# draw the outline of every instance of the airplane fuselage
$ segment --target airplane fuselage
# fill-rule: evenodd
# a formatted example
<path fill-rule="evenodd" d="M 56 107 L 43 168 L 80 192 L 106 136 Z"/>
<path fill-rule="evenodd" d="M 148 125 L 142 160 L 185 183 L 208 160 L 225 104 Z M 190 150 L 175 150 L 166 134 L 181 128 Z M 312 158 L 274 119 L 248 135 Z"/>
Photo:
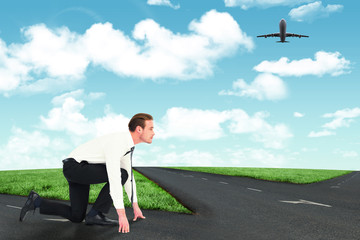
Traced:
<path fill-rule="evenodd" d="M 305 37 L 310 37 L 306 35 L 302 35 L 293 33 L 287 33 L 286 31 L 286 27 L 287 25 L 285 19 L 281 19 L 279 25 L 279 32 L 277 33 L 273 33 L 262 35 L 256 36 L 259 37 L 265 37 L 263 38 L 272 37 L 279 37 L 280 39 L 281 40 L 277 42 L 285 43 L 283 42 L 289 42 L 285 40 L 287 39 L 285 38 L 289 37 L 296 37 L 300 38 Z"/>
<path fill-rule="evenodd" d="M 282 18 L 279 24 L 280 41 L 281 42 L 285 42 L 286 36 L 286 21 L 283 19 Z"/>

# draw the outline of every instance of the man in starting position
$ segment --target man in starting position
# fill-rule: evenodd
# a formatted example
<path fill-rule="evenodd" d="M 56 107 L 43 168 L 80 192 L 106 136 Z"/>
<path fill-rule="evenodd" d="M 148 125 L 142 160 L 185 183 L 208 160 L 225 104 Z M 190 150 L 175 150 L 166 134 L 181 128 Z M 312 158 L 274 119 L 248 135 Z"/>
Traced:
<path fill-rule="evenodd" d="M 68 219 L 73 222 L 81 222 L 85 219 L 85 223 L 89 225 L 115 225 L 119 224 L 119 232 L 125 233 L 129 232 L 129 223 L 125 211 L 123 200 L 123 193 L 122 186 L 124 186 L 134 211 L 134 222 L 138 218 L 145 218 L 142 213 L 137 203 L 136 186 L 132 170 L 132 157 L 135 145 L 144 142 L 150 144 L 155 134 L 154 132 L 153 119 L 150 114 L 140 113 L 133 116 L 128 125 L 129 131 L 122 133 L 115 133 L 103 136 L 92 140 L 74 149 L 67 158 L 63 160 L 63 173 L 69 184 L 70 201 L 71 206 L 41 198 L 36 192 L 31 191 L 25 204 L 20 213 L 20 221 L 23 221 L 27 212 L 31 210 L 40 209 L 40 214 L 54 215 L 61 216 Z M 106 183 L 100 192 L 91 210 L 86 215 L 89 195 L 90 184 L 97 184 L 99 183 Z M 108 213 L 112 204 L 116 209 L 118 216 L 118 221 L 107 218 L 103 213 Z"/>

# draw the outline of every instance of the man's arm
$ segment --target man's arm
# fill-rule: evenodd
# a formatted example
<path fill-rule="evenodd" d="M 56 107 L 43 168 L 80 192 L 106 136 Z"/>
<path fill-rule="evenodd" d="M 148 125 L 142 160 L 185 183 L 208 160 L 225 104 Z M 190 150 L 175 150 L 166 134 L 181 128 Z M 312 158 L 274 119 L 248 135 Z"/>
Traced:
<path fill-rule="evenodd" d="M 129 224 L 128 220 L 126 216 L 125 209 L 123 201 L 123 190 L 121 172 L 121 167 L 120 158 L 126 153 L 127 149 L 120 144 L 123 140 L 114 135 L 114 138 L 110 138 L 105 142 L 103 144 L 103 150 L 106 161 L 106 168 L 110 185 L 110 194 L 112 199 L 118 215 L 119 225 L 119 232 L 125 233 L 129 233 Z"/>

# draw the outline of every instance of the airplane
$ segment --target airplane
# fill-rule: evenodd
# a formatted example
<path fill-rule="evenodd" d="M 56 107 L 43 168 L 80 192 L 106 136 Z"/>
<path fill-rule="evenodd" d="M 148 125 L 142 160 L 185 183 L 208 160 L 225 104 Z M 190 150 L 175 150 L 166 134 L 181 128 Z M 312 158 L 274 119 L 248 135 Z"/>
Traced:
<path fill-rule="evenodd" d="M 276 41 L 278 42 L 282 42 L 282 43 L 287 42 L 289 41 L 285 41 L 286 37 L 297 37 L 301 38 L 304 37 L 308 37 L 310 36 L 295 34 L 291 33 L 287 33 L 286 30 L 286 21 L 283 19 L 282 18 L 279 24 L 279 28 L 280 32 L 279 33 L 275 33 L 263 35 L 256 36 L 259 37 L 265 37 L 263 38 L 272 37 L 280 37 L 280 41 Z"/>

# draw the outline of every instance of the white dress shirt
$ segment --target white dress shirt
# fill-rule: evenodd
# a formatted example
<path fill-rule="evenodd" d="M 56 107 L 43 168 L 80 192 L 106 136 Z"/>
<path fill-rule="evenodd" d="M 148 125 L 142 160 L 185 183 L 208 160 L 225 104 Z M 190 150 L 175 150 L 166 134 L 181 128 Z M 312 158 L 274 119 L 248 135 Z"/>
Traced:
<path fill-rule="evenodd" d="M 99 137 L 92 140 L 81 145 L 71 152 L 68 157 L 70 158 L 74 158 L 77 162 L 86 161 L 90 164 L 105 164 L 106 166 L 110 188 L 110 194 L 116 209 L 124 209 L 123 192 L 121 181 L 121 168 L 125 169 L 128 174 L 128 178 L 124 185 L 127 194 L 131 203 L 131 154 L 126 154 L 134 145 L 130 132 L 126 132 L 120 133 L 120 132 Z M 133 202 L 137 202 L 136 188 L 135 179 L 133 179 Z"/>

